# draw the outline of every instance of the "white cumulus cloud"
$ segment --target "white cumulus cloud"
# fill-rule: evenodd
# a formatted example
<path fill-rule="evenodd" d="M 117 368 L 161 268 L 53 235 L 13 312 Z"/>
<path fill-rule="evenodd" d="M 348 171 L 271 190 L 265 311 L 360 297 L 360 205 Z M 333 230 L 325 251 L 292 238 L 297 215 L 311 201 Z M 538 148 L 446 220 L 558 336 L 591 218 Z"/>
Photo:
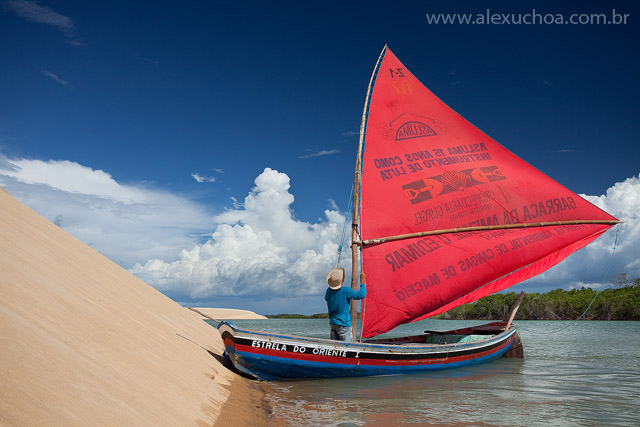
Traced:
<path fill-rule="evenodd" d="M 614 259 L 616 269 L 620 272 L 626 272 L 635 277 L 640 276 L 640 175 L 615 184 L 608 189 L 605 195 L 597 196 L 582 196 L 597 206 L 613 215 L 624 222 L 621 226 L 616 251 L 620 253 Z M 603 242 L 599 246 L 603 246 L 607 243 Z"/>
<path fill-rule="evenodd" d="M 625 223 L 613 227 L 594 242 L 572 255 L 564 261 L 541 275 L 526 282 L 528 284 L 548 288 L 592 287 L 597 288 L 608 287 L 616 278 L 619 273 L 627 272 L 630 277 L 640 277 L 640 175 L 629 178 L 622 182 L 618 182 L 608 189 L 604 195 L 597 196 L 581 195 L 585 199 L 617 218 Z"/>
<path fill-rule="evenodd" d="M 255 186 L 245 199 L 242 206 L 222 213 L 214 219 L 218 224 L 209 241 L 181 251 L 179 259 L 172 262 L 155 259 L 133 267 L 132 272 L 162 291 L 177 292 L 190 298 L 206 299 L 216 296 L 241 296 L 290 297 L 319 294 L 326 288 L 325 281 L 326 272 L 335 264 L 339 237 L 345 217 L 335 210 L 325 210 L 325 220 L 315 224 L 306 223 L 295 219 L 290 207 L 295 198 L 289 191 L 289 178 L 286 174 L 267 168 L 255 180 Z"/>

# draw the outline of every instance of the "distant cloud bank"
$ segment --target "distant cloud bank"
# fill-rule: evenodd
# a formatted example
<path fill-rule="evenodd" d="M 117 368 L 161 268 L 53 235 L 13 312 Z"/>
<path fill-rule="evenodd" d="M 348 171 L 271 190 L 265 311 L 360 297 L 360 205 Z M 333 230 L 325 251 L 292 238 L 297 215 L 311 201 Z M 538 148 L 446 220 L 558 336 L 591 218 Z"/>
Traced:
<path fill-rule="evenodd" d="M 124 267 L 129 268 L 137 262 L 144 262 L 151 258 L 176 259 L 181 248 L 192 246 L 202 238 L 198 234 L 213 227 L 212 215 L 202 206 L 179 195 L 137 184 L 123 184 L 118 182 L 107 172 L 90 168 L 71 161 L 50 161 L 5 158 L 0 155 L 0 183 L 8 192 L 39 213 Z"/>

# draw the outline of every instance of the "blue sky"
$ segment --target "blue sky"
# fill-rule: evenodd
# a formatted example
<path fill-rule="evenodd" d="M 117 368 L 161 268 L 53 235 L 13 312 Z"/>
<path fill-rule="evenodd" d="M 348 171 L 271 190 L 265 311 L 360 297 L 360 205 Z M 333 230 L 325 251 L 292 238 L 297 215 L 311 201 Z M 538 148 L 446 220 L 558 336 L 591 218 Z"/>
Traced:
<path fill-rule="evenodd" d="M 554 2 L 413 2 L 236 2 L 232 1 L 114 2 L 0 0 L 0 185 L 29 206 L 181 303 L 251 309 L 261 312 L 324 312 L 324 274 L 332 265 L 351 187 L 360 117 L 372 68 L 385 43 L 429 89 L 481 130 L 571 190 L 589 197 L 626 222 L 611 271 L 640 275 L 636 213 L 640 207 L 639 78 L 640 7 L 631 1 L 558 3 Z M 488 8 L 492 14 L 581 14 L 628 14 L 627 23 L 618 25 L 460 25 L 429 24 L 426 14 L 486 14 Z M 600 283 L 614 239 L 610 233 L 554 270 L 521 286 L 523 290 L 540 290 Z M 587 257 L 595 268 L 582 268 Z"/>

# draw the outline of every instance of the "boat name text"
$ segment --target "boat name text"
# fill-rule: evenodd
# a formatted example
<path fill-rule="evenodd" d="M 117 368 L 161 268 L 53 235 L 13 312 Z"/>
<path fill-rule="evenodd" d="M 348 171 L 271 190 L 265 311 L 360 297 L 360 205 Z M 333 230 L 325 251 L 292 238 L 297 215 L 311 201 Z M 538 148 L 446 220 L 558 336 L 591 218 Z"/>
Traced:
<path fill-rule="evenodd" d="M 301 353 L 299 354 L 310 353 L 314 355 L 338 357 L 353 357 L 358 358 L 361 351 L 349 351 L 332 347 L 319 346 L 315 347 L 308 347 L 290 344 L 287 344 L 270 341 L 256 340 L 252 340 L 251 347 L 260 348 L 286 352 Z M 348 356 L 350 352 L 353 356 Z"/>
<path fill-rule="evenodd" d="M 252 347 L 268 349 L 282 351 L 288 351 L 287 346 L 288 345 L 276 342 L 269 341 L 253 340 L 252 343 Z"/>

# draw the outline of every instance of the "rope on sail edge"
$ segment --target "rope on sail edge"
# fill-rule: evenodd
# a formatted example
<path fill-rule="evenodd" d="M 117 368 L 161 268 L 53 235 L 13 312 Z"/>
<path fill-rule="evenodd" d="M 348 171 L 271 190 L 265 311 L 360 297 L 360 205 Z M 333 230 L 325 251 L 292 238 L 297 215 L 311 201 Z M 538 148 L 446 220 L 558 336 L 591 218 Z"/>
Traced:
<path fill-rule="evenodd" d="M 586 314 L 598 296 L 601 290 L 597 290 L 595 295 L 590 303 L 583 313 L 576 319 L 569 324 L 559 329 L 549 332 L 545 332 L 541 333 L 519 326 L 519 329 L 526 331 L 533 334 L 552 334 L 560 332 L 573 326 L 577 322 L 581 320 Z M 609 272 L 613 261 L 613 257 L 617 248 L 617 243 L 619 235 L 620 229 L 620 224 L 616 229 L 616 233 L 613 247 L 609 262 L 602 281 L 602 285 L 604 285 Z"/>

